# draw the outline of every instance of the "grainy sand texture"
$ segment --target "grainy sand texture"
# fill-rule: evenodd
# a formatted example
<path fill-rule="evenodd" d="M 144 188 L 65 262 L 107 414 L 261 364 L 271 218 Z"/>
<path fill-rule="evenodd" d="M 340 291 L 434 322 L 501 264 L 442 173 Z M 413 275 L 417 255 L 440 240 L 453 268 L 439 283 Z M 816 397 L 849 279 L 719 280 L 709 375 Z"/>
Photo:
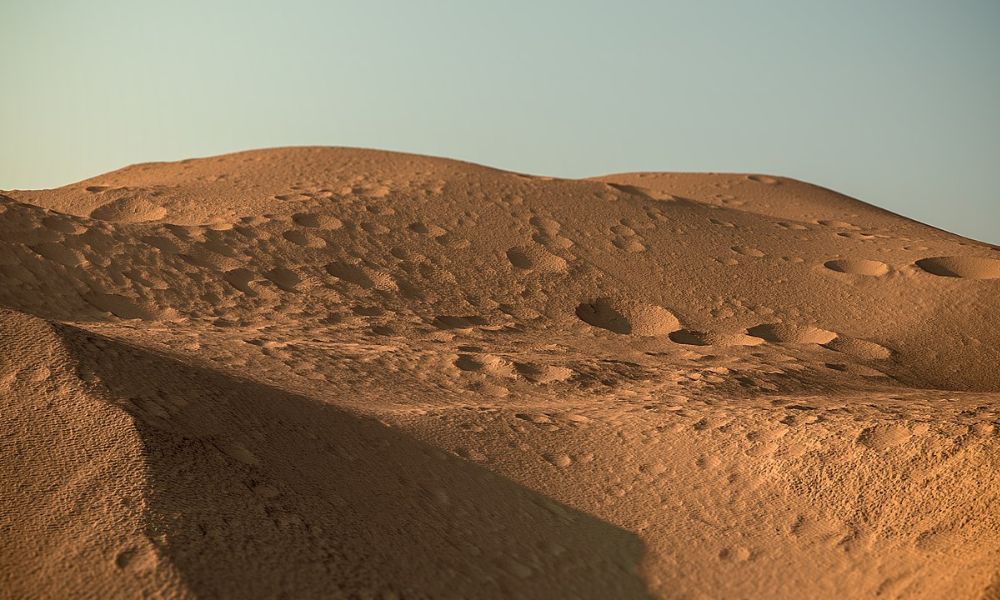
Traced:
<path fill-rule="evenodd" d="M 141 164 L 52 190 L 2 192 L 0 203 L 0 598 L 1000 598 L 1000 250 L 932 228 L 820 187 L 781 177 L 739 174 L 632 173 L 574 180 L 529 176 L 446 159 L 359 149 L 307 147 L 255 151 L 169 163 Z"/>

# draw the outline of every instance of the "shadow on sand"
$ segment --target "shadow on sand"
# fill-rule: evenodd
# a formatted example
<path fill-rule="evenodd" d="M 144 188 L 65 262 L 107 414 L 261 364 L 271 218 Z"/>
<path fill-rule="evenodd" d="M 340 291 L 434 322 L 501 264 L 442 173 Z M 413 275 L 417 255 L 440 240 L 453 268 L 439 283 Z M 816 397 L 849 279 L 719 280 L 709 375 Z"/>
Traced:
<path fill-rule="evenodd" d="M 59 329 L 83 371 L 96 374 L 110 400 L 132 414 L 145 449 L 148 481 L 146 531 L 162 559 L 171 562 L 190 591 L 200 597 L 407 597 L 640 598 L 648 593 L 636 570 L 645 549 L 636 535 L 568 507 L 380 423 L 314 400 L 65 326 Z"/>

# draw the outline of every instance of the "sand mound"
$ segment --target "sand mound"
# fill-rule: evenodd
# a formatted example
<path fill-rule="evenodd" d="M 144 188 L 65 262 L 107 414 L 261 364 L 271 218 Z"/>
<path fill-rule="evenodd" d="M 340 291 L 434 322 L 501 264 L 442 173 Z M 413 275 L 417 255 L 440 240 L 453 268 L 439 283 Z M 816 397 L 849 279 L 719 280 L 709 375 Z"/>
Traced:
<path fill-rule="evenodd" d="M 580 304 L 576 310 L 576 315 L 585 322 L 593 326 L 624 335 L 649 336 L 665 335 L 680 328 L 680 322 L 673 313 L 662 307 L 634 301 L 602 297 L 592 301 Z"/>
<path fill-rule="evenodd" d="M 1000 329 L 995 325 L 1000 302 L 995 280 L 995 250 L 794 179 L 741 174 L 630 173 L 583 181 L 529 176 L 447 159 L 346 148 L 285 148 L 130 167 L 58 189 L 0 193 L 0 394 L 5 410 L 0 437 L 0 596 L 59 598 L 87 593 L 101 597 L 851 598 L 856 597 L 979 598 L 1000 588 L 1000 436 Z"/>
<path fill-rule="evenodd" d="M 4 588 L 1 595 L 14 598 L 45 597 L 74 597 L 83 589 L 104 597 L 135 597 L 156 589 L 183 589 L 176 572 L 156 551 L 145 530 L 144 500 L 146 483 L 143 439 L 129 416 L 118 407 L 95 395 L 77 372 L 78 365 L 55 328 L 41 320 L 7 310 L 0 310 L 0 396 L 5 404 L 0 475 L 3 480 L 0 547 Z"/>
<path fill-rule="evenodd" d="M 131 223 L 162 220 L 167 214 L 166 209 L 142 198 L 134 197 L 125 197 L 106 203 L 91 211 L 90 217 L 99 220 L 126 223 Z"/>
<path fill-rule="evenodd" d="M 973 279 L 993 279 L 1000 278 L 1000 260 L 990 258 L 959 256 L 943 256 L 923 259 L 916 261 L 916 265 L 925 271 L 938 276 Z"/>

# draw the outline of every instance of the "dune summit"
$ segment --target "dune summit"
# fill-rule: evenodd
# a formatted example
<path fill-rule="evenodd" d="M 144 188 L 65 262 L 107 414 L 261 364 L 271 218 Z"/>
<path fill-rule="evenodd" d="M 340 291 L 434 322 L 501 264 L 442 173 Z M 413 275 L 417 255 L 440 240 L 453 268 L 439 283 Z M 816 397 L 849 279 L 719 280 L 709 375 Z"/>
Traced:
<path fill-rule="evenodd" d="M 800 181 L 765 175 L 637 173 L 573 180 L 528 176 L 446 159 L 346 148 L 287 148 L 129 167 L 61 188 L 0 194 L 0 388 L 4 411 L 0 467 L 0 597 L 149 597 L 734 598 L 995 598 L 1000 596 L 1000 251 Z"/>

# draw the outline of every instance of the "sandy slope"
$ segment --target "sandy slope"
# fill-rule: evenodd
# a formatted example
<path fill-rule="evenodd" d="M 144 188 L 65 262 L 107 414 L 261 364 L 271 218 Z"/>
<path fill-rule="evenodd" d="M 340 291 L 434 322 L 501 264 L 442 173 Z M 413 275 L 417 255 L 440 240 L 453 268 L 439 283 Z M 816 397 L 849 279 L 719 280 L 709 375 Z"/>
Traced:
<path fill-rule="evenodd" d="M 821 188 L 781 177 L 638 172 L 579 181 L 532 177 L 450 160 L 357 149 L 295 147 L 130 167 L 56 190 L 6 192 L 0 200 L 0 378 L 4 411 L 0 467 L 0 597 L 148 595 L 170 597 L 915 597 L 1000 598 L 1000 251 L 917 223 Z"/>

